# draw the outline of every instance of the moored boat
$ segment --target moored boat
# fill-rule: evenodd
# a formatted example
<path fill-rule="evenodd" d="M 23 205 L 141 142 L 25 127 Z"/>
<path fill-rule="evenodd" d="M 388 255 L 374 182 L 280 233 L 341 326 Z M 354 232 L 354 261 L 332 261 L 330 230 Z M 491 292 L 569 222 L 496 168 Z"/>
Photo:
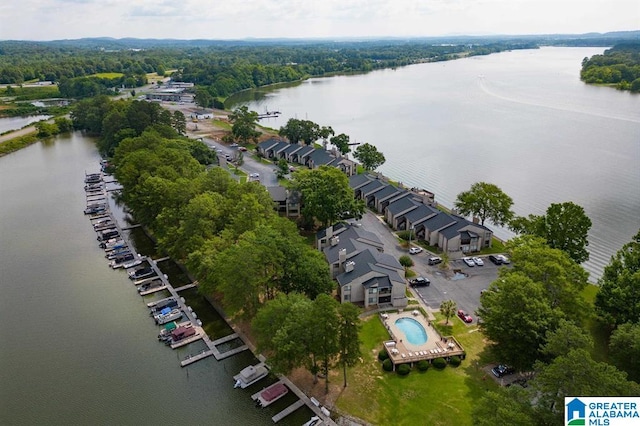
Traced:
<path fill-rule="evenodd" d="M 182 311 L 178 309 L 172 309 L 166 308 L 159 314 L 154 316 L 154 320 L 155 320 L 157 324 L 162 325 L 167 323 L 182 318 Z"/>
<path fill-rule="evenodd" d="M 268 375 L 268 370 L 264 364 L 260 362 L 260 364 L 253 366 L 248 366 L 241 370 L 239 374 L 233 376 L 235 383 L 234 388 L 241 388 L 243 389 L 255 383 Z"/>
<path fill-rule="evenodd" d="M 273 403 L 284 396 L 288 393 L 288 389 L 282 382 L 278 382 L 273 385 L 267 388 L 260 392 L 256 400 L 256 404 L 264 408 L 265 407 Z"/>

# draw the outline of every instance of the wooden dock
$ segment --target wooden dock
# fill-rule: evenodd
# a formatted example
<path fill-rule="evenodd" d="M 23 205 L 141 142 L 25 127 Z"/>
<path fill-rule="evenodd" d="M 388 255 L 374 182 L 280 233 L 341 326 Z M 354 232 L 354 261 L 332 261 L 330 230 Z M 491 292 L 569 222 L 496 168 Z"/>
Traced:
<path fill-rule="evenodd" d="M 300 400 L 299 400 L 294 403 L 272 417 L 273 422 L 276 423 L 281 420 L 288 415 L 292 413 L 301 407 L 305 405 L 304 401 Z"/>
<path fill-rule="evenodd" d="M 123 232 L 125 230 L 129 230 L 137 228 L 143 226 L 140 224 L 136 224 L 132 225 L 125 227 L 122 228 Z"/>
<path fill-rule="evenodd" d="M 214 354 L 212 350 L 204 350 L 200 353 L 192 356 L 190 355 L 184 359 L 181 363 L 181 367 L 184 367 L 189 365 L 200 360 L 210 356 Z"/>
<path fill-rule="evenodd" d="M 215 340 L 210 343 L 215 346 L 220 345 L 227 342 L 231 341 L 237 338 L 239 338 L 239 335 L 237 333 L 233 333 L 229 335 Z"/>
<path fill-rule="evenodd" d="M 164 290 L 168 288 L 166 285 L 161 285 L 163 286 L 156 287 L 145 291 L 139 292 L 140 296 L 144 296 L 158 292 Z"/>
<path fill-rule="evenodd" d="M 177 288 L 175 288 L 176 293 L 177 292 L 178 292 L 189 289 L 194 288 L 198 285 L 195 283 L 191 283 Z"/>

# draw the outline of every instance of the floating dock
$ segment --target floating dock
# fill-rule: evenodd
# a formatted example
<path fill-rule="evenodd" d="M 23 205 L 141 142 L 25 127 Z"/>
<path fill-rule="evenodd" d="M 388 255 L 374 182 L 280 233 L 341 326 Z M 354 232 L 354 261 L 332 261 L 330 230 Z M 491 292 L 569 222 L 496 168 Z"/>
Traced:
<path fill-rule="evenodd" d="M 213 351 L 211 350 L 203 350 L 202 352 L 196 355 L 190 355 L 184 359 L 181 363 L 181 367 L 184 367 L 207 357 L 214 355 Z"/>
<path fill-rule="evenodd" d="M 305 405 L 305 403 L 303 400 L 299 400 L 294 403 L 283 410 L 274 416 L 272 418 L 273 422 L 276 423 L 281 420 L 288 415 Z"/>

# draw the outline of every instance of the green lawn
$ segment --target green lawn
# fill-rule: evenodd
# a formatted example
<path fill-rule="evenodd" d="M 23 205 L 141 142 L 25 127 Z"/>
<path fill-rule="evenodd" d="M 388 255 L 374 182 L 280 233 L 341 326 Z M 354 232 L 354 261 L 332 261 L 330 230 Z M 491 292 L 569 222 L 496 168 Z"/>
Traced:
<path fill-rule="evenodd" d="M 440 425 L 472 425 L 471 415 L 472 406 L 487 390 L 497 387 L 494 381 L 486 377 L 477 362 L 479 353 L 484 349 L 483 335 L 474 327 L 468 327 L 452 317 L 444 330 L 450 330 L 467 351 L 467 357 L 458 368 L 447 367 L 441 371 L 431 368 L 426 372 L 420 372 L 414 368 L 408 376 L 402 377 L 394 373 L 383 372 L 376 354 L 381 350 L 382 342 L 390 337 L 376 315 L 364 321 L 360 337 L 362 342 L 363 362 L 348 371 L 349 385 L 340 396 L 336 403 L 337 408 L 374 424 L 413 425 L 417 424 Z"/>
<path fill-rule="evenodd" d="M 112 72 L 108 73 L 98 73 L 90 75 L 89 77 L 95 77 L 107 79 L 114 79 L 122 77 L 125 74 L 115 72 Z"/>

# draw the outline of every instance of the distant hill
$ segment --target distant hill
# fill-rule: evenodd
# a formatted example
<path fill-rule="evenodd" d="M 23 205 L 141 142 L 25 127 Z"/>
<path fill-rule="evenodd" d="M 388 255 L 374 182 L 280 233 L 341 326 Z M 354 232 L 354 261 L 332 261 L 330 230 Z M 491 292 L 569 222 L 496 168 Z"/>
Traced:
<path fill-rule="evenodd" d="M 162 47 L 182 48 L 205 47 L 226 47 L 260 45 L 288 45 L 329 44 L 336 43 L 345 44 L 362 43 L 373 45 L 380 43 L 391 44 L 403 44 L 409 42 L 422 42 L 434 44 L 482 44 L 495 43 L 501 41 L 512 41 L 532 42 L 542 45 L 585 46 L 610 46 L 627 41 L 640 41 L 640 30 L 635 31 L 622 31 L 602 33 L 570 34 L 516 35 L 505 35 L 471 36 L 465 35 L 430 37 L 392 37 L 312 38 L 302 39 L 284 38 L 252 38 L 233 40 L 220 40 L 198 39 L 187 40 L 173 39 L 151 39 L 123 38 L 119 39 L 108 37 L 57 40 L 40 42 L 26 41 L 12 41 L 18 43 L 54 45 L 81 48 L 87 48 L 113 50 L 132 49 L 148 49 Z"/>

